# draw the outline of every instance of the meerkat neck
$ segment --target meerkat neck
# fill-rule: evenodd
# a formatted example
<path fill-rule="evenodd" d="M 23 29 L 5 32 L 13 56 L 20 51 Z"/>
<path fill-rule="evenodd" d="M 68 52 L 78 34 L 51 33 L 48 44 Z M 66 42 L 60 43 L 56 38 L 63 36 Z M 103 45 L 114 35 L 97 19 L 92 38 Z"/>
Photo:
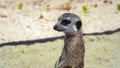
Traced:
<path fill-rule="evenodd" d="M 69 39 L 70 37 L 71 39 L 74 38 L 82 39 L 82 34 L 81 33 L 77 33 L 77 34 L 72 35 L 74 34 L 65 34 L 65 40 Z"/>

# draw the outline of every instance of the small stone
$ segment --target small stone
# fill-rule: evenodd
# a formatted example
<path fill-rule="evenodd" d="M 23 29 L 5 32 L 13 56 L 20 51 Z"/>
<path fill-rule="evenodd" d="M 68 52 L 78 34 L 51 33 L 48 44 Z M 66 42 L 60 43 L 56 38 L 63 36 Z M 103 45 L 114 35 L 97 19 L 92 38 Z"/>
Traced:
<path fill-rule="evenodd" d="M 45 18 L 43 16 L 43 15 L 40 15 L 39 19 Z"/>
<path fill-rule="evenodd" d="M 106 0 L 104 0 L 103 3 L 108 3 L 108 1 Z"/>
<path fill-rule="evenodd" d="M 98 6 L 97 2 L 94 6 L 96 9 Z"/>
<path fill-rule="evenodd" d="M 113 4 L 113 2 L 111 1 L 108 3 Z"/>

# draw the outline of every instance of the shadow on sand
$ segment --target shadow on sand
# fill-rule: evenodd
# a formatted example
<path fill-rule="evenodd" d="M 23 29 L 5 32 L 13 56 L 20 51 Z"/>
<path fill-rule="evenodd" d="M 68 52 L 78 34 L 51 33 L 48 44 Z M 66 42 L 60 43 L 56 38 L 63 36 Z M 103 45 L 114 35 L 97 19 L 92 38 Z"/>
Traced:
<path fill-rule="evenodd" d="M 10 42 L 4 43 L 0 43 L 0 47 L 8 45 L 6 46 L 14 45 L 12 46 L 21 45 L 29 45 L 37 43 L 43 43 L 50 42 L 54 41 L 58 39 L 63 39 L 65 37 L 63 36 L 59 36 L 57 37 L 47 38 L 43 39 L 31 40 L 20 41 Z M 120 28 L 117 29 L 112 31 L 112 30 L 102 32 L 98 33 L 100 32 L 90 33 L 83 33 L 83 36 L 90 36 L 103 35 L 108 35 L 113 34 L 119 32 L 120 32 Z"/>

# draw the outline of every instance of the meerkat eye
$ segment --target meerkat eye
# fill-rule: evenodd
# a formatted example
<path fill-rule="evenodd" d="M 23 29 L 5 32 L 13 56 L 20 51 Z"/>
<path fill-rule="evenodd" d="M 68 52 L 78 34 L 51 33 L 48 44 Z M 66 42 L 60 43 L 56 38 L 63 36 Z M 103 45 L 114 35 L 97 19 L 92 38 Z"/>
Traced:
<path fill-rule="evenodd" d="M 71 23 L 70 20 L 64 20 L 60 23 L 65 26 L 66 26 Z"/>

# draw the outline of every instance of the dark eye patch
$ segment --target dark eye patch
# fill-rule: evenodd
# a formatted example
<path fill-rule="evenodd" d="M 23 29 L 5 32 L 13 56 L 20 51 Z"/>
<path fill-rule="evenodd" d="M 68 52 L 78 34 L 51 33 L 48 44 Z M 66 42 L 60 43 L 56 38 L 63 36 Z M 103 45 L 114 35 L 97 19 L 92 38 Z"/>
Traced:
<path fill-rule="evenodd" d="M 66 26 L 72 22 L 69 20 L 62 20 L 61 24 L 65 26 Z"/>

